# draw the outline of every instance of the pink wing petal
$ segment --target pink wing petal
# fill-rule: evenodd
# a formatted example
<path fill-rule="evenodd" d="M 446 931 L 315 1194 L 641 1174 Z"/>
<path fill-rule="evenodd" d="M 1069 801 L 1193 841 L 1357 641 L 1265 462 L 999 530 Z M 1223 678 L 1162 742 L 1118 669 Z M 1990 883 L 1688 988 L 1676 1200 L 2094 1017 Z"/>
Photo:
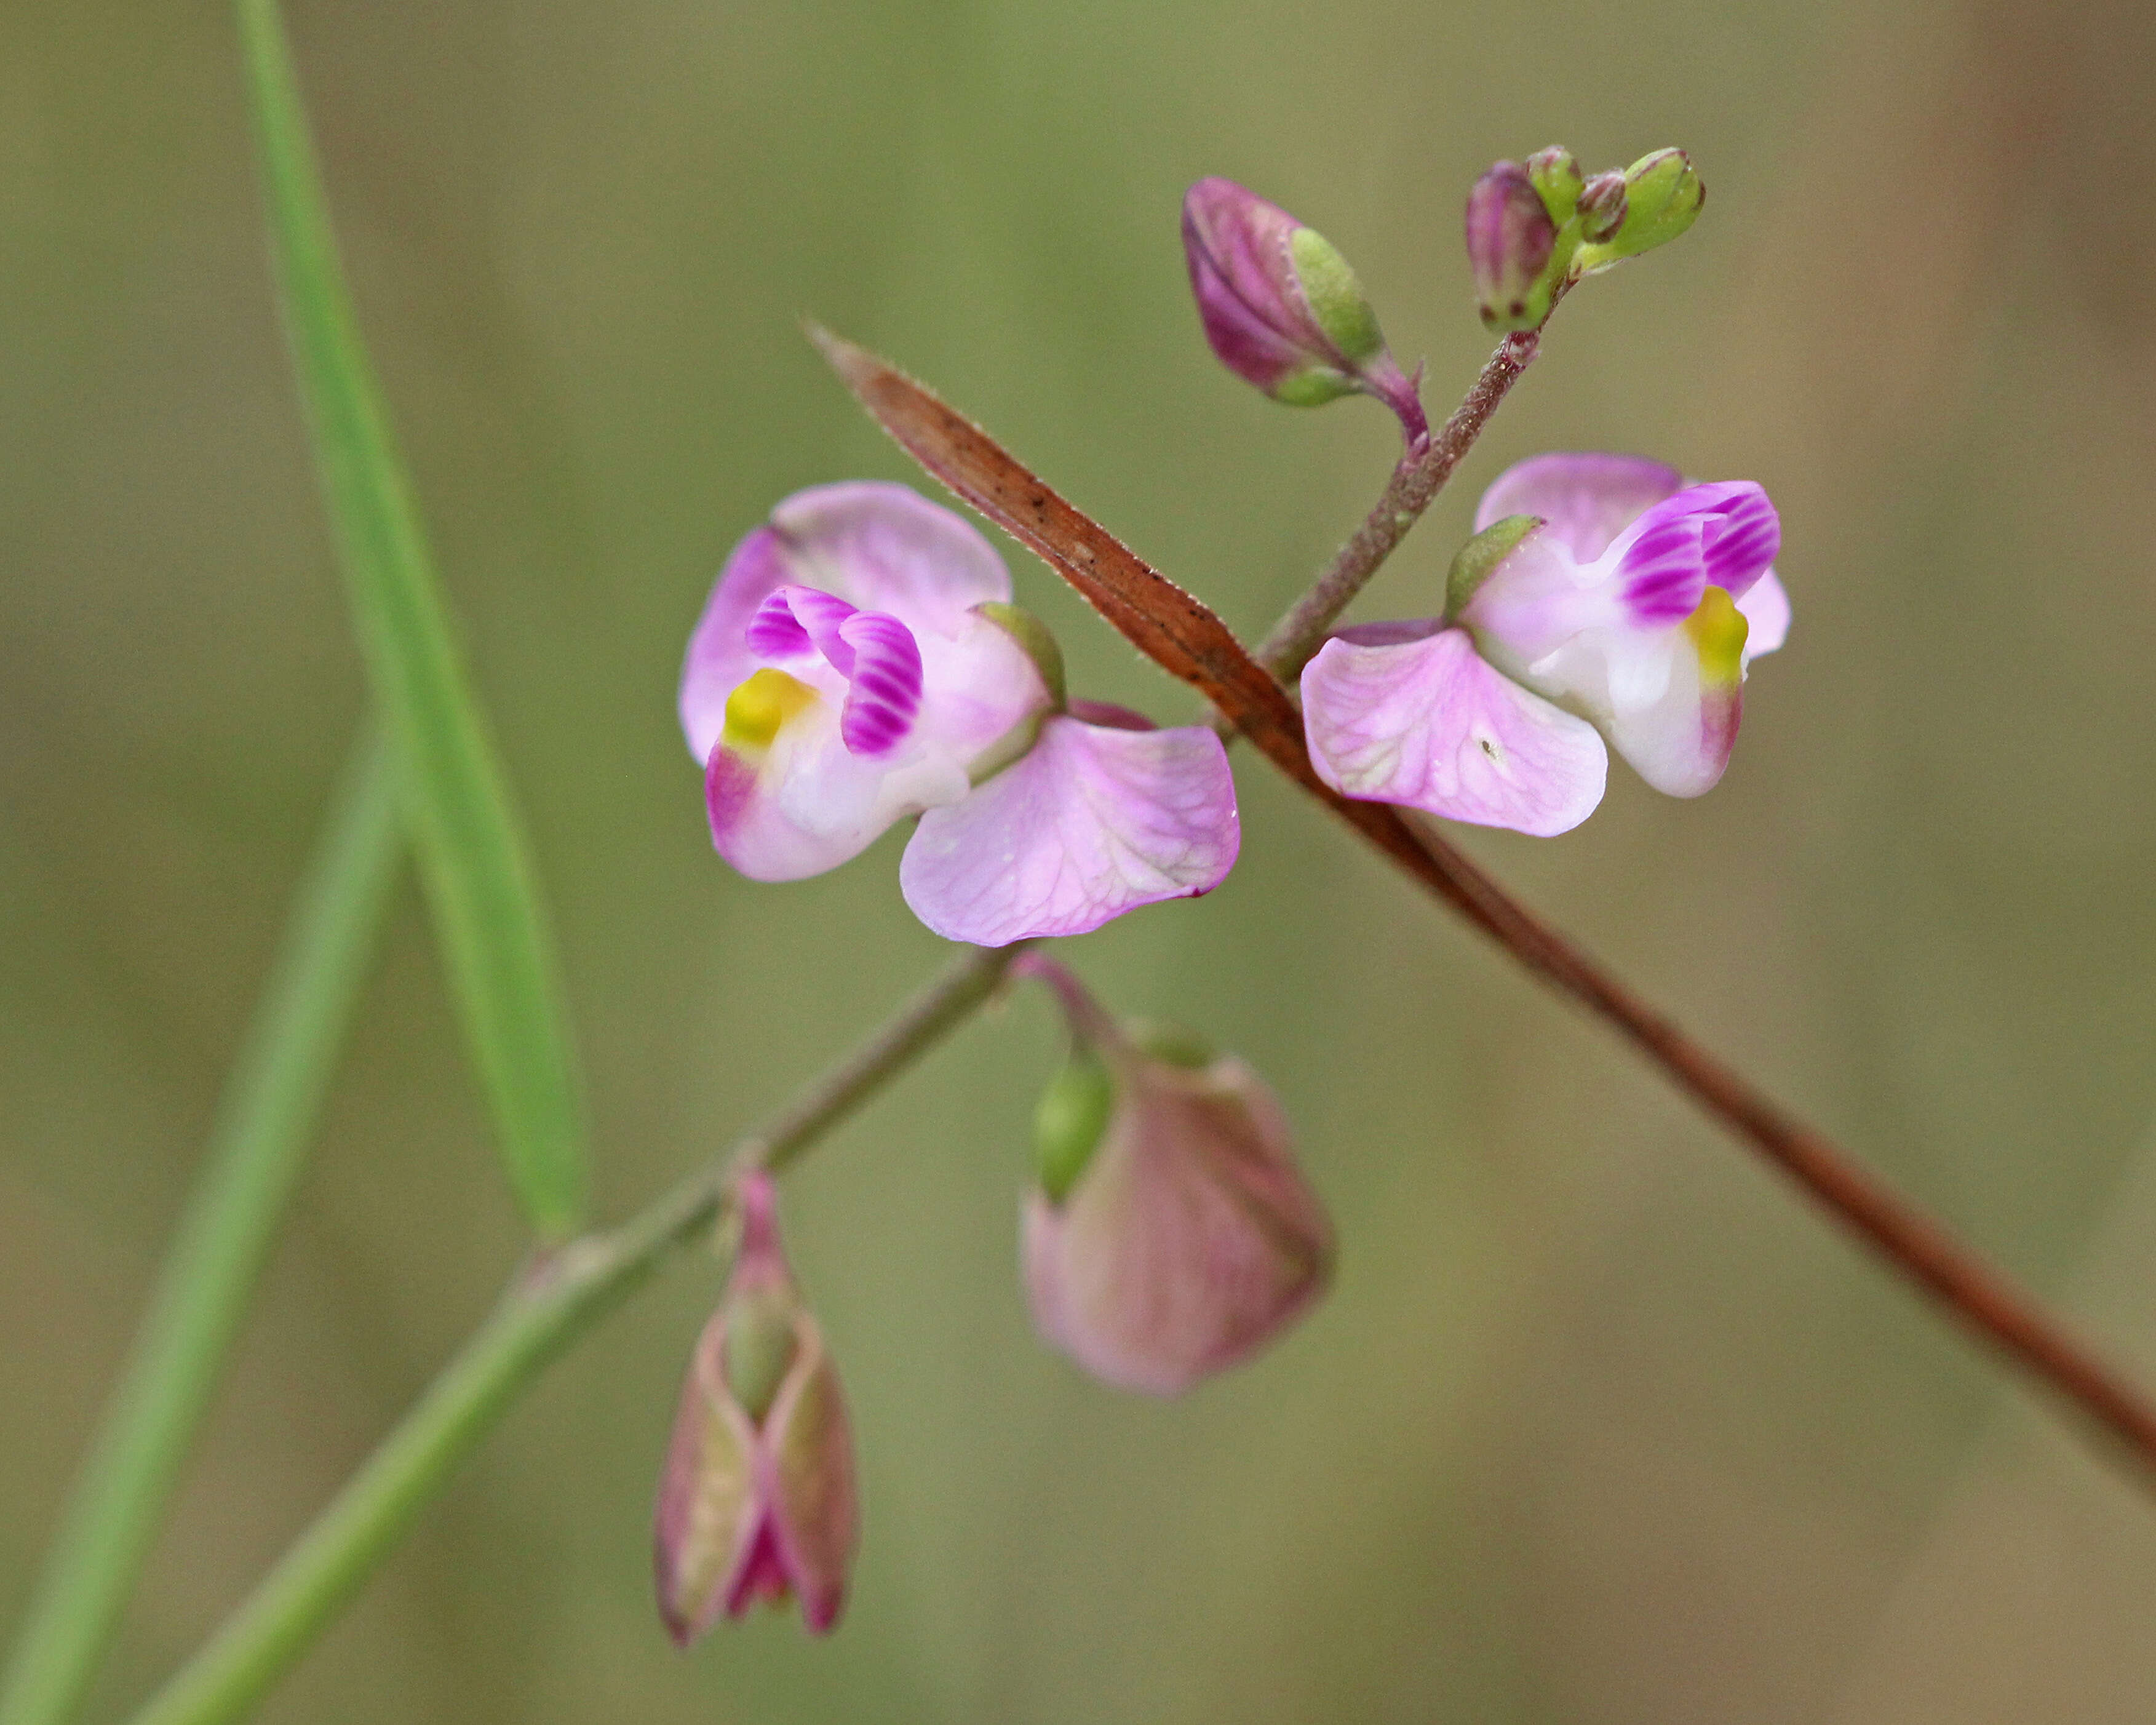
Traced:
<path fill-rule="evenodd" d="M 957 803 L 925 813 L 901 863 L 901 885 L 908 905 L 929 928 L 948 939 L 996 947 L 1024 938 L 1085 933 L 1141 905 L 1209 891 L 1225 877 L 1238 855 L 1240 832 L 1233 781 L 1219 739 L 1203 726 L 1140 732 L 1091 725 L 1066 715 L 1049 718 L 1031 752 Z"/>
<path fill-rule="evenodd" d="M 1791 607 L 1788 594 L 1771 567 L 1737 601 L 1737 608 L 1747 619 L 1749 629 L 1743 655 L 1746 662 L 1775 651 L 1784 644 L 1791 619 Z"/>
<path fill-rule="evenodd" d="M 1592 726 L 1511 680 L 1481 660 L 1466 630 L 1449 628 L 1419 641 L 1373 647 L 1330 640 L 1301 675 L 1306 737 L 1317 773 L 1344 796 L 1415 807 L 1447 818 L 1546 836 L 1568 831 L 1591 814 L 1604 792 L 1607 767 L 1605 747 Z"/>
<path fill-rule="evenodd" d="M 1507 469 L 1486 491 L 1478 506 L 1474 528 L 1478 533 L 1504 517 L 1523 514 L 1542 517 L 1576 561 L 1584 563 L 1598 559 L 1622 531 L 1651 507 L 1681 490 L 1684 479 L 1676 469 L 1640 457 L 1612 454 L 1560 452 L 1536 456 Z"/>

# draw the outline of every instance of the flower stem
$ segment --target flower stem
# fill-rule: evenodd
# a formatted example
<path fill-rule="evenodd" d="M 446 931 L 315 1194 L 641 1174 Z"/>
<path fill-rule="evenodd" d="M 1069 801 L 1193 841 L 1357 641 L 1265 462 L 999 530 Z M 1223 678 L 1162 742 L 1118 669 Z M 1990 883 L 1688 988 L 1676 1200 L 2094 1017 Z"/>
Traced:
<path fill-rule="evenodd" d="M 364 978 L 402 844 L 398 775 L 386 738 L 371 723 L 348 768 L 320 848 L 296 899 L 277 967 L 257 1009 L 221 1104 L 208 1153 L 122 1374 L 115 1388 L 20 1630 L 0 1693 L 0 1725 L 59 1725 L 79 1708 L 145 1554 L 297 1178 Z"/>
<path fill-rule="evenodd" d="M 1252 656 L 1276 677 L 1291 685 L 1306 661 L 1318 649 L 1327 631 L 1435 500 L 1507 394 L 1539 352 L 1540 330 L 1508 335 L 1491 355 L 1465 398 L 1433 438 L 1404 454 L 1378 501 L 1312 586 L 1273 628 Z"/>
<path fill-rule="evenodd" d="M 718 1217 L 736 1178 L 751 1167 L 779 1168 L 793 1159 L 963 1020 L 993 992 L 1020 946 L 967 950 L 847 1058 L 834 1065 L 721 1161 L 690 1177 L 618 1229 L 572 1240 L 540 1256 L 509 1288 L 496 1310 L 218 1633 L 137 1713 L 133 1725 L 216 1725 L 243 1716 L 284 1673 L 403 1534 L 414 1516 L 543 1368 L 640 1284 L 670 1251 L 695 1240 Z"/>

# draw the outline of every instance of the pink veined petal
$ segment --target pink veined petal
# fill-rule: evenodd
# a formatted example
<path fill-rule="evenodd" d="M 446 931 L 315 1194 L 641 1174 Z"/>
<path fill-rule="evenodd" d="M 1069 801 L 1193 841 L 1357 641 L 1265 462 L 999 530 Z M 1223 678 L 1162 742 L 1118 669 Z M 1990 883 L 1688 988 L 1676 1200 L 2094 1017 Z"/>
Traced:
<path fill-rule="evenodd" d="M 1605 790 L 1608 757 L 1594 727 L 1515 683 L 1481 659 L 1467 631 L 1455 627 L 1407 643 L 1368 646 L 1335 639 L 1304 669 L 1301 683 L 1306 730 L 1313 764 L 1327 783 L 1348 797 L 1414 807 L 1450 819 L 1548 836 L 1570 830 L 1594 811 Z"/>
<path fill-rule="evenodd" d="M 851 661 L 846 670 L 850 683 L 841 715 L 841 737 L 847 749 L 858 755 L 887 754 L 909 735 L 920 709 L 922 691 L 922 660 L 916 639 L 904 624 L 886 613 L 857 612 L 843 620 L 838 633 Z"/>
<path fill-rule="evenodd" d="M 973 605 L 1010 598 L 1009 574 L 993 547 L 967 521 L 900 485 L 859 480 L 813 488 L 787 497 L 773 512 L 770 522 L 746 536 L 729 557 L 692 635 L 684 664 L 679 707 L 685 737 L 696 759 L 707 761 L 723 730 L 726 700 L 764 660 L 746 637 L 766 598 L 783 585 L 805 587 L 859 608 L 890 613 L 920 636 L 955 639 L 967 632 Z"/>
<path fill-rule="evenodd" d="M 1556 452 L 1532 458 L 1507 469 L 1486 490 L 1477 509 L 1474 528 L 1478 533 L 1504 517 L 1524 514 L 1543 518 L 1554 538 L 1581 564 L 1599 557 L 1621 532 L 1646 511 L 1682 489 L 1683 479 L 1676 469 L 1640 457 L 1614 454 Z"/>
<path fill-rule="evenodd" d="M 1608 579 L 1600 563 L 1580 563 L 1553 528 L 1546 526 L 1527 532 L 1488 575 L 1454 621 L 1471 629 L 1483 655 L 1511 677 L 1534 685 L 1528 670 L 1586 631 L 1632 626 L 1618 586 Z"/>
<path fill-rule="evenodd" d="M 890 612 L 917 632 L 926 629 L 955 635 L 972 606 L 986 602 L 1008 602 L 1012 593 L 1009 572 L 993 546 L 964 519 L 900 484 L 855 480 L 793 493 L 773 511 L 772 523 L 784 541 L 798 582 L 831 593 L 863 609 Z"/>
<path fill-rule="evenodd" d="M 1048 718 L 1032 751 L 957 803 L 925 813 L 901 863 L 901 886 L 907 903 L 929 928 L 948 939 L 997 947 L 1023 938 L 1084 933 L 1140 905 L 1207 892 L 1224 880 L 1236 858 L 1240 838 L 1233 781 L 1219 737 L 1198 726 L 1142 732 L 1091 725 L 1066 715 Z"/>
<path fill-rule="evenodd" d="M 1748 630 L 1743 656 L 1746 663 L 1779 649 L 1784 644 L 1791 619 L 1791 608 L 1788 593 L 1770 567 L 1736 602 L 1738 610 L 1747 618 Z"/>
<path fill-rule="evenodd" d="M 1627 617 L 1636 628 L 1664 628 L 1681 621 L 1696 609 L 1707 583 L 1702 522 L 1691 515 L 1662 513 L 1671 506 L 1666 504 L 1648 513 L 1622 552 L 1614 574 Z"/>
<path fill-rule="evenodd" d="M 1620 573 L 1629 569 L 1636 558 L 1651 558 L 1660 553 L 1641 548 L 1667 545 L 1679 529 L 1698 534 L 1698 553 L 1705 581 L 1726 589 L 1733 598 L 1741 597 L 1770 565 L 1780 546 L 1779 516 L 1761 486 L 1748 480 L 1692 485 L 1647 511 L 1620 538 Z"/>
<path fill-rule="evenodd" d="M 782 660 L 817 652 L 843 676 L 851 676 L 853 652 L 841 634 L 844 624 L 857 614 L 857 608 L 834 595 L 794 583 L 778 588 L 764 600 L 747 624 L 744 638 L 750 650 L 763 660 Z"/>

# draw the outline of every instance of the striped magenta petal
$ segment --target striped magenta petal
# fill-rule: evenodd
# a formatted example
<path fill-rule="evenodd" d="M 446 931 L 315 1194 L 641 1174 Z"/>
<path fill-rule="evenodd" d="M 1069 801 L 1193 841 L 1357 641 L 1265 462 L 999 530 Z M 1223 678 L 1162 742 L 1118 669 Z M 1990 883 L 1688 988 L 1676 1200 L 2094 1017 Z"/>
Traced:
<path fill-rule="evenodd" d="M 765 599 L 745 631 L 748 647 L 764 659 L 784 665 L 816 655 L 848 682 L 840 720 L 840 740 L 855 755 L 887 754 L 908 736 L 920 710 L 924 678 L 919 642 L 903 622 L 889 614 L 862 611 L 835 596 L 804 585 L 789 584 L 778 588 Z"/>

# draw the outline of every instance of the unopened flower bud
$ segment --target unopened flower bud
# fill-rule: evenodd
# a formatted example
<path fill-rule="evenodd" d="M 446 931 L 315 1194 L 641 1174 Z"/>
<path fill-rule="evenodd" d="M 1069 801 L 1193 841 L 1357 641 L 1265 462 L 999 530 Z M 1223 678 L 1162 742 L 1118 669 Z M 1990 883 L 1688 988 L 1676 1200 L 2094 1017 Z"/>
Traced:
<path fill-rule="evenodd" d="M 1625 213 L 1605 242 L 1583 247 L 1573 266 L 1576 275 L 1594 273 L 1678 238 L 1691 225 L 1705 200 L 1705 187 L 1684 151 L 1671 148 L 1651 152 L 1624 172 Z"/>
<path fill-rule="evenodd" d="M 654 1573 L 660 1612 L 677 1643 L 686 1645 L 723 1616 L 740 1619 L 760 1597 L 777 1604 L 798 1595 L 805 1625 L 817 1634 L 830 1629 L 840 1610 L 859 1526 L 850 1433 L 837 1377 L 818 1327 L 796 1289 L 778 1235 L 771 1177 L 759 1171 L 742 1181 L 738 1194 L 742 1237 L 722 1301 L 698 1341 L 684 1389 L 658 1498 Z"/>
<path fill-rule="evenodd" d="M 1484 323 L 1493 331 L 1519 331 L 1537 328 L 1548 314 L 1559 267 L 1553 268 L 1559 228 L 1526 168 L 1516 162 L 1498 162 L 1476 181 L 1466 205 L 1466 242 Z"/>
<path fill-rule="evenodd" d="M 1525 166 L 1531 182 L 1542 199 L 1553 222 L 1561 227 L 1573 215 L 1583 188 L 1583 175 L 1571 151 L 1554 145 L 1527 157 Z"/>
<path fill-rule="evenodd" d="M 1598 175 L 1584 184 L 1575 206 L 1579 220 L 1582 241 L 1594 244 L 1606 242 L 1618 232 L 1628 213 L 1627 190 L 1623 172 L 1614 170 Z"/>
<path fill-rule="evenodd" d="M 1374 395 L 1393 408 L 1411 442 L 1426 434 L 1426 422 L 1414 382 L 1404 374 L 1386 348 L 1377 319 L 1351 266 L 1332 244 L 1277 206 L 1224 178 L 1209 177 L 1192 185 L 1183 202 L 1183 229 L 1190 277 L 1208 341 L 1224 365 L 1273 398 L 1291 405 L 1317 405 L 1358 391 Z"/>
<path fill-rule="evenodd" d="M 1045 1338 L 1111 1386 L 1173 1395 L 1255 1353 L 1317 1299 L 1330 1274 L 1333 1235 L 1323 1209 L 1292 1160 L 1286 1119 L 1269 1088 L 1241 1060 L 1217 1055 L 1184 1034 L 1116 1024 L 1060 964 L 1029 954 L 1015 967 L 1051 984 L 1061 999 L 1072 1035 L 1071 1059 L 1045 1094 L 1037 1122 L 1040 1178 L 1025 1201 L 1023 1235 L 1025 1277 L 1035 1323 Z"/>

